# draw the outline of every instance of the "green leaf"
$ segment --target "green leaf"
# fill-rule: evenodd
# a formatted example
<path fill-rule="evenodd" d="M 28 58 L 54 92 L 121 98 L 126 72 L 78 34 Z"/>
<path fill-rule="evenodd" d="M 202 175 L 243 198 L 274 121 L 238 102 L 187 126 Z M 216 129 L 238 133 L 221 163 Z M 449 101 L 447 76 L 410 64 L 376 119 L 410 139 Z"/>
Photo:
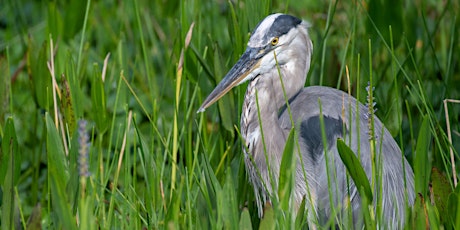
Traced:
<path fill-rule="evenodd" d="M 276 221 L 274 213 L 273 207 L 269 205 L 266 205 L 265 208 L 264 212 L 264 216 L 262 218 L 259 226 L 259 230 L 274 230 L 276 226 Z"/>
<path fill-rule="evenodd" d="M 35 50 L 37 47 L 34 46 L 32 41 L 29 38 L 29 51 L 32 55 L 38 52 L 38 56 L 30 55 L 29 54 L 30 74 L 32 81 L 31 83 L 35 93 L 35 97 L 40 107 L 48 110 L 49 106 L 52 105 L 52 82 L 50 74 L 47 68 L 47 49 L 48 51 L 47 43 L 43 42 L 40 50 Z"/>
<path fill-rule="evenodd" d="M 133 120 L 136 122 L 133 122 L 135 131 L 139 142 L 139 151 L 141 166 L 145 179 L 145 186 L 146 190 L 145 195 L 145 205 L 148 211 L 152 212 L 156 210 L 153 208 L 155 204 L 161 204 L 161 197 L 158 187 L 157 187 L 160 183 L 160 181 L 155 179 L 158 179 L 156 170 L 151 170 L 156 168 L 155 162 L 153 158 L 150 150 L 146 142 L 144 137 L 140 131 L 136 121 L 136 119 Z"/>
<path fill-rule="evenodd" d="M 278 192 L 280 203 L 282 210 L 289 211 L 290 207 L 290 200 L 294 185 L 294 180 L 296 163 L 295 161 L 296 159 L 294 151 L 295 143 L 295 129 L 291 129 L 291 130 L 287 139 L 283 154 L 281 162 L 279 180 L 279 185 Z"/>
<path fill-rule="evenodd" d="M 77 118 L 81 118 L 83 115 L 83 108 L 86 103 L 87 97 L 83 92 L 81 86 L 82 82 L 86 82 L 85 79 L 78 77 L 76 69 L 76 65 L 72 56 L 72 53 L 69 52 L 67 55 L 67 62 L 65 68 L 65 78 L 67 82 L 71 95 L 70 95 L 74 116 Z"/>
<path fill-rule="evenodd" d="M 73 133 L 71 140 L 70 138 L 68 162 L 69 179 L 66 185 L 66 192 L 68 195 L 69 201 L 71 201 L 71 205 L 74 213 L 76 212 L 78 205 L 78 199 L 80 192 L 79 187 L 80 185 L 79 180 L 80 178 L 78 161 L 80 144 L 79 141 L 79 133 L 77 128 Z"/>
<path fill-rule="evenodd" d="M 170 226 L 170 228 L 177 229 L 179 228 L 179 218 L 181 213 L 180 208 L 181 203 L 181 199 L 172 199 L 167 213 L 166 220 L 164 220 L 168 222 L 168 226 Z M 183 177 L 182 177 L 179 185 L 177 189 L 170 191 L 173 193 L 172 197 L 179 197 L 182 193 L 185 181 Z"/>
<path fill-rule="evenodd" d="M 13 118 L 9 117 L 6 122 L 5 129 L 4 128 L 5 133 L 2 139 L 2 149 L 0 157 L 1 166 L 2 166 L 0 173 L 0 183 L 2 186 L 3 191 L 2 200 L 2 209 L 1 221 L 3 229 L 15 229 L 14 223 L 15 215 L 15 196 L 14 189 L 18 181 L 20 169 L 20 163 L 17 138 Z"/>
<path fill-rule="evenodd" d="M 448 219 L 448 223 L 445 227 L 453 226 L 450 228 L 446 228 L 449 229 L 460 229 L 460 211 L 459 207 L 460 201 L 460 186 L 457 186 L 453 193 L 450 194 L 448 198 L 448 214 L 449 212 Z"/>
<path fill-rule="evenodd" d="M 239 58 L 239 57 L 243 52 L 244 47 L 242 39 L 242 35 L 240 29 L 239 19 L 237 17 L 236 11 L 233 5 L 234 4 L 229 4 L 231 19 L 232 20 L 229 20 L 230 25 L 228 26 L 229 34 L 232 35 L 230 38 L 232 42 L 234 50 L 233 54 L 235 60 Z"/>
<path fill-rule="evenodd" d="M 63 22 L 65 20 L 63 20 L 61 15 L 58 10 L 56 5 L 57 3 L 51 0 L 48 4 L 48 21 L 47 19 L 48 25 L 48 34 L 51 34 L 54 39 L 54 40 L 58 40 L 60 38 L 58 36 L 62 34 Z M 41 59 L 45 61 L 47 59 Z"/>
<path fill-rule="evenodd" d="M 69 180 L 68 163 L 64 151 L 62 140 L 58 134 L 58 131 L 53 121 L 47 112 L 45 116 L 46 121 L 47 135 L 47 148 L 48 176 L 50 185 L 52 204 L 54 209 L 53 211 L 57 217 L 56 222 L 62 224 L 63 229 L 77 229 L 75 219 L 72 214 L 71 207 L 68 201 L 68 195 L 65 189 Z"/>
<path fill-rule="evenodd" d="M 234 118 L 235 104 L 233 98 L 233 94 L 230 92 L 229 96 L 223 97 L 217 102 L 222 126 L 230 133 L 233 139 L 235 134 L 234 131 Z M 222 70 L 223 69 L 221 61 L 222 57 L 220 53 L 217 44 L 213 47 L 214 49 L 214 75 L 219 77 L 219 82 L 223 78 L 225 74 Z"/>
<path fill-rule="evenodd" d="M 20 173 L 20 155 L 18 151 L 18 142 L 15 128 L 14 123 L 14 119 L 11 117 L 7 117 L 6 124 L 4 128 L 4 133 L 1 144 L 2 151 L 0 153 L 0 184 L 3 184 L 5 179 L 7 173 L 8 174 L 14 177 L 14 181 L 18 180 Z M 16 162 L 11 166 L 11 161 Z M 13 168 L 9 168 L 12 166 Z M 11 158 L 14 157 L 14 159 Z"/>
<path fill-rule="evenodd" d="M 304 229 L 304 228 L 306 224 L 306 215 L 305 211 L 306 203 L 306 197 L 304 196 L 298 210 L 297 216 L 295 222 L 295 229 Z"/>
<path fill-rule="evenodd" d="M 440 223 L 439 214 L 437 210 L 436 211 L 436 207 L 430 204 L 426 204 L 429 227 L 430 230 L 436 230 L 440 229 L 441 225 Z"/>
<path fill-rule="evenodd" d="M 213 209 L 213 203 L 216 199 L 217 193 L 222 190 L 222 188 L 216 176 L 206 155 L 202 155 L 201 160 L 202 164 L 203 174 L 202 180 L 200 185 L 202 194 L 206 202 L 207 208 L 209 209 Z M 209 217 L 213 219 L 213 220 L 218 219 L 213 212 L 211 212 Z M 222 226 L 219 227 L 222 228 Z"/>
<path fill-rule="evenodd" d="M 224 222 L 224 229 L 237 229 L 238 213 L 237 203 L 236 199 L 235 190 L 234 191 L 235 186 L 233 182 L 232 176 L 229 172 L 226 177 L 226 181 L 223 187 L 223 190 L 218 191 L 217 195 L 220 200 L 220 210 L 221 216 Z"/>
<path fill-rule="evenodd" d="M 419 134 L 417 139 L 416 150 L 414 161 L 415 190 L 416 193 L 422 194 L 422 196 L 426 197 L 430 177 L 431 163 L 431 157 L 428 152 L 430 141 L 431 135 L 429 131 L 429 120 L 427 116 L 424 116 L 422 124 L 420 127 Z"/>
<path fill-rule="evenodd" d="M 76 121 L 75 114 L 73 107 L 73 103 L 72 96 L 70 89 L 69 83 L 66 78 L 65 76 L 61 78 L 62 82 L 62 89 L 61 106 L 63 117 L 63 122 L 68 128 L 70 133 L 74 133 L 76 125 Z"/>
<path fill-rule="evenodd" d="M 65 27 L 63 28 L 64 30 L 63 37 L 65 41 L 74 37 L 76 33 L 80 31 L 83 25 L 85 14 L 82 12 L 85 12 L 85 8 L 87 1 L 75 0 L 73 0 L 68 2 L 68 6 L 67 10 L 64 15 L 64 23 Z"/>
<path fill-rule="evenodd" d="M 414 203 L 412 219 L 412 223 L 413 223 L 412 229 L 428 229 L 429 225 L 428 220 L 427 209 L 424 197 L 420 194 L 418 194 Z"/>
<path fill-rule="evenodd" d="M 202 67 L 208 78 L 209 79 L 215 81 L 214 75 L 213 74 L 210 69 L 209 65 L 207 61 L 199 52 L 196 47 L 192 44 L 190 44 L 190 48 L 193 52 L 193 53 L 201 67 Z M 188 76 L 191 81 L 194 82 L 196 81 L 195 76 Z"/>
<path fill-rule="evenodd" d="M 11 88 L 11 78 L 6 76 L 10 76 L 9 72 L 8 59 L 5 57 L 1 57 L 0 55 L 0 76 L 4 76 L 0 78 L 0 104 L 2 105 L 2 109 L 0 109 L 0 126 L 1 128 L 4 124 L 4 118 L 6 117 L 5 114 L 10 113 L 12 113 L 10 105 L 10 99 L 12 91 L 10 90 Z"/>
<path fill-rule="evenodd" d="M 366 196 L 369 201 L 372 202 L 373 196 L 370 184 L 365 172 L 359 160 L 351 149 L 347 146 L 343 140 L 339 138 L 337 141 L 337 146 L 338 152 L 343 162 L 346 167 L 348 173 L 353 180 L 360 193 L 361 197 Z M 364 189 L 359 189 L 362 187 Z"/>
<path fill-rule="evenodd" d="M 364 218 L 364 224 L 367 230 L 368 229 L 376 229 L 375 222 L 376 221 L 372 219 L 369 207 L 369 201 L 366 195 L 361 197 L 362 209 L 361 207 L 362 214 Z M 363 187 L 360 187 L 358 190 L 360 194 L 364 194 L 367 192 L 365 192 Z"/>
<path fill-rule="evenodd" d="M 55 170 L 55 172 L 59 174 L 59 183 L 65 184 L 69 180 L 68 163 L 64 151 L 62 140 L 59 134 L 54 122 L 47 112 L 45 116 L 46 121 L 47 135 L 47 153 L 48 167 L 51 171 Z"/>
<path fill-rule="evenodd" d="M 109 122 L 108 123 L 108 118 L 106 110 L 106 99 L 104 87 L 104 84 L 102 80 L 102 76 L 98 68 L 98 65 L 94 64 L 94 72 L 92 80 L 91 90 L 92 110 L 95 117 L 96 126 L 101 133 L 105 133 L 107 131 Z"/>
<path fill-rule="evenodd" d="M 250 216 L 249 212 L 247 208 L 244 208 L 242 212 L 241 212 L 239 224 L 239 229 L 244 230 L 252 230 L 252 225 Z"/>
<path fill-rule="evenodd" d="M 97 218 L 93 215 L 93 211 L 94 203 L 95 199 L 91 199 L 91 195 L 87 197 L 83 198 L 80 200 L 79 211 L 79 229 L 88 229 L 86 230 L 98 229 L 98 226 L 93 223 L 97 222 Z"/>
<path fill-rule="evenodd" d="M 447 225 L 448 220 L 449 216 L 448 203 L 449 196 L 452 192 L 452 190 L 449 182 L 445 175 L 440 172 L 437 168 L 433 168 L 431 173 L 432 193 L 432 197 L 435 205 L 439 213 L 439 217 L 442 224 Z"/>
<path fill-rule="evenodd" d="M 43 229 L 42 224 L 42 210 L 41 205 L 42 204 L 38 203 L 37 204 L 33 209 L 31 214 L 27 222 L 27 230 L 39 230 Z"/>
<path fill-rule="evenodd" d="M 396 103 L 398 102 L 394 95 L 397 95 L 399 88 L 397 88 L 395 84 L 392 84 L 391 88 L 387 90 L 391 90 L 391 93 L 386 93 L 389 91 L 383 91 L 387 95 L 383 95 L 387 97 L 386 101 L 389 102 L 388 111 L 390 111 L 386 114 L 384 122 L 385 126 L 391 134 L 394 138 L 395 137 L 399 134 L 401 127 L 401 125 L 398 117 L 401 116 L 402 112 L 402 103 Z"/>

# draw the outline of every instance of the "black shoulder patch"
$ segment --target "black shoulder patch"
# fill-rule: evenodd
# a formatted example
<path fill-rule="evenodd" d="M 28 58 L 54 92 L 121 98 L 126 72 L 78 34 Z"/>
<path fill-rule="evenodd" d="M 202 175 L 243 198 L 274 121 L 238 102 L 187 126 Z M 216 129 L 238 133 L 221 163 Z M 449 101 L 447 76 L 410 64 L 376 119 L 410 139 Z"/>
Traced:
<path fill-rule="evenodd" d="M 298 25 L 302 22 L 302 20 L 293 16 L 289 15 L 283 15 L 285 14 L 278 16 L 274 21 L 271 27 L 268 31 L 269 31 L 268 37 L 278 37 L 285 34 L 289 32 L 289 30 Z"/>
<path fill-rule="evenodd" d="M 322 137 L 322 133 L 319 116 L 314 116 L 306 120 L 301 123 L 300 130 L 300 135 L 303 139 L 307 148 L 308 152 L 312 158 L 313 162 L 316 162 L 319 156 L 320 156 L 324 153 L 324 149 Z M 338 119 L 326 116 L 324 116 L 324 124 L 328 150 L 335 144 L 337 138 L 343 136 L 344 132 L 349 132 L 346 130 L 344 130 L 343 122 L 341 118 Z"/>

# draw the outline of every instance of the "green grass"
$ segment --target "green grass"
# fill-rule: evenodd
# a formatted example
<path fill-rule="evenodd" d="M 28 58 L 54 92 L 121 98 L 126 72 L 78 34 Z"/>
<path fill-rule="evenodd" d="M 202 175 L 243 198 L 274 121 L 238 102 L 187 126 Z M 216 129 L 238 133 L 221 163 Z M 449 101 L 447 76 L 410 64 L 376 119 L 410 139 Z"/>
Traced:
<path fill-rule="evenodd" d="M 305 225 L 305 217 L 291 215 L 288 200 L 292 184 L 290 172 L 283 175 L 279 201 L 275 201 L 262 220 L 258 218 L 253 192 L 245 173 L 238 125 L 245 88 L 241 86 L 233 90 L 204 113 L 196 114 L 199 105 L 243 52 L 252 29 L 269 13 L 282 12 L 295 15 L 311 22 L 310 34 L 314 44 L 314 54 L 306 85 L 326 85 L 349 91 L 364 104 L 367 99 L 366 87 L 369 81 L 374 88 L 372 100 L 377 102 L 377 115 L 394 136 L 416 173 L 416 190 L 419 194 L 406 227 L 419 229 L 428 223 L 432 229 L 460 227 L 460 189 L 454 187 L 452 169 L 449 151 L 451 146 L 458 164 L 460 145 L 460 104 L 448 103 L 452 143 L 448 142 L 443 99 L 460 99 L 460 20 L 456 15 L 460 9 L 457 1 L 342 1 L 281 2 L 261 1 L 86 1 L 51 2 L 6 0 L 0 8 L 0 128 L 1 144 L 0 165 L 0 224 L 3 229 L 21 228 L 106 229 L 157 229 L 161 228 L 204 229 L 299 228 Z M 368 215 L 369 227 L 380 222 Z M 292 157 L 285 156 L 284 167 L 288 167 Z M 52 74 L 59 89 L 53 87 Z"/>

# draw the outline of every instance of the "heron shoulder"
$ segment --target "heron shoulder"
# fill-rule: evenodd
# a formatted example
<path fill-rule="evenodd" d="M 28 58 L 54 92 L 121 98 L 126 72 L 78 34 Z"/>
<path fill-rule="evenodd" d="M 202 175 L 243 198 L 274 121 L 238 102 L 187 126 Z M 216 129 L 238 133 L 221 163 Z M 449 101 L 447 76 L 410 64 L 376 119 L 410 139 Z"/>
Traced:
<path fill-rule="evenodd" d="M 305 148 L 315 163 L 318 160 L 325 148 L 329 149 L 334 146 L 337 138 L 342 137 L 348 133 L 347 125 L 342 113 L 343 104 L 342 103 L 348 95 L 339 90 L 328 87 L 318 86 L 311 86 L 303 89 L 298 93 L 289 99 L 289 103 L 290 109 L 286 105 L 280 110 L 279 119 L 281 126 L 288 131 L 292 127 L 291 116 L 292 114 L 292 120 L 299 131 L 299 135 Z M 324 131 L 326 142 L 323 142 L 322 135 Z M 357 103 L 353 98 L 353 103 Z M 289 110 L 292 111 L 290 116 Z"/>
<path fill-rule="evenodd" d="M 302 121 L 300 124 L 299 132 L 306 149 L 315 164 L 323 154 L 324 150 L 328 150 L 335 146 L 337 138 L 344 136 L 348 131 L 343 122 L 341 118 L 335 118 L 327 116 L 323 116 L 321 121 L 320 115 L 316 115 Z M 323 140 L 323 135 L 327 139 Z"/>
<path fill-rule="evenodd" d="M 304 88 L 288 100 L 293 119 L 295 123 L 299 123 L 308 119 L 311 117 L 320 115 L 322 111 L 323 116 L 327 116 L 336 119 L 342 117 L 344 108 L 351 108 L 352 110 L 356 110 L 356 99 L 342 91 L 333 88 L 322 86 L 312 86 Z M 279 117 L 281 124 L 289 125 L 285 127 L 290 128 L 290 119 L 289 110 L 285 104 L 280 110 Z"/>

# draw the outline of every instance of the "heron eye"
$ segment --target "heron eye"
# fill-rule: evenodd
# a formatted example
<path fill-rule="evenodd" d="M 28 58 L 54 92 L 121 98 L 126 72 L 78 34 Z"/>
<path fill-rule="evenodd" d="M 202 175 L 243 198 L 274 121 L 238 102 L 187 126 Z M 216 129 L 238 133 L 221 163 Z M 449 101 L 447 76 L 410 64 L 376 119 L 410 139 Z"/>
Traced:
<path fill-rule="evenodd" d="M 274 37 L 271 41 L 271 45 L 274 46 L 278 44 L 279 40 L 279 38 L 278 37 Z"/>

